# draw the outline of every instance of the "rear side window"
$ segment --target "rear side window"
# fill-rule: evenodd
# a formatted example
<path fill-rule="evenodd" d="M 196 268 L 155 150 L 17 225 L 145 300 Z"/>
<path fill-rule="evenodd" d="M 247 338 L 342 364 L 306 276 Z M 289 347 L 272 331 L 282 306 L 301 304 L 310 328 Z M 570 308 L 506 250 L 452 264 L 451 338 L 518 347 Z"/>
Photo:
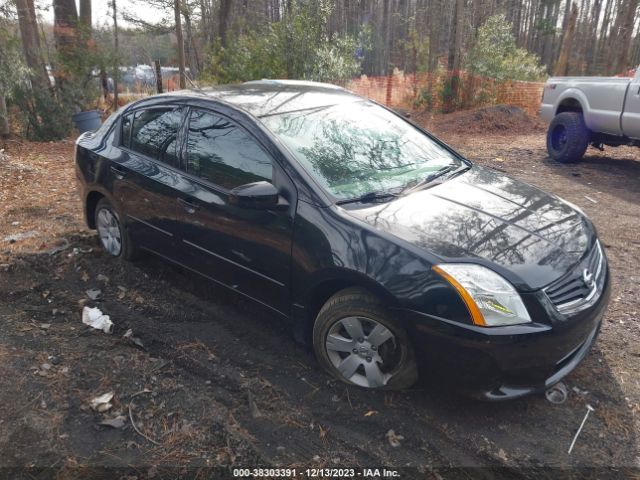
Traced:
<path fill-rule="evenodd" d="M 253 138 L 226 118 L 210 113 L 196 110 L 191 112 L 189 124 L 187 147 L 187 171 L 205 180 L 228 189 L 249 183 L 266 180 L 271 182 L 272 176 L 272 163 L 270 158 Z"/>
<path fill-rule="evenodd" d="M 172 107 L 170 108 L 157 108 L 136 112 L 133 117 L 127 120 L 128 116 L 123 119 L 123 144 L 133 150 L 172 166 L 177 167 L 179 162 L 177 135 L 180 128 L 182 116 L 182 109 Z M 127 122 L 132 123 L 128 127 Z"/>

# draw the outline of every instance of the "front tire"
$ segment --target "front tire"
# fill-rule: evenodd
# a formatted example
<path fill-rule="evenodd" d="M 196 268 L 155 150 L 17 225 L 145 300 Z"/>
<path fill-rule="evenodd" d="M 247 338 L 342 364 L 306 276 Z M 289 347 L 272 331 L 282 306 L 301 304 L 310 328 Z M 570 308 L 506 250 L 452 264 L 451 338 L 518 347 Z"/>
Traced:
<path fill-rule="evenodd" d="M 323 367 L 336 378 L 348 384 L 374 389 L 401 389 L 409 387 L 415 383 L 418 375 L 413 348 L 407 333 L 392 317 L 390 313 L 378 299 L 362 289 L 350 288 L 341 291 L 330 298 L 320 311 L 314 324 L 313 343 L 316 356 Z"/>
<path fill-rule="evenodd" d="M 95 224 L 99 240 L 102 247 L 106 253 L 114 257 L 122 258 L 126 260 L 132 260 L 137 256 L 137 251 L 130 239 L 127 230 L 123 224 L 120 215 L 106 198 L 102 198 L 97 204 L 95 212 Z"/>
<path fill-rule="evenodd" d="M 588 146 L 590 138 L 590 133 L 585 124 L 582 113 L 576 112 L 564 112 L 555 116 L 551 122 L 547 134 L 547 150 L 550 157 L 561 163 L 570 163 L 579 161 L 583 156 Z"/>

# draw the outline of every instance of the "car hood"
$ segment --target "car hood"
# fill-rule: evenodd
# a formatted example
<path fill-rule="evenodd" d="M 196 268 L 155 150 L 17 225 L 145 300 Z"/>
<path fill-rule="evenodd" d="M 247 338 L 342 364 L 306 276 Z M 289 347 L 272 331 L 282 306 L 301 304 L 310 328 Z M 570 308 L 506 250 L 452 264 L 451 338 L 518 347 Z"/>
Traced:
<path fill-rule="evenodd" d="M 455 261 L 469 261 L 489 266 L 507 278 L 520 290 L 535 290 L 547 285 L 564 274 L 577 263 L 587 249 L 594 234 L 591 224 L 583 215 L 558 198 L 527 184 L 486 168 L 475 166 L 462 175 L 438 185 L 403 196 L 386 203 L 366 204 L 365 208 L 352 208 L 347 213 L 382 231 L 387 232 L 440 258 L 442 262 Z"/>

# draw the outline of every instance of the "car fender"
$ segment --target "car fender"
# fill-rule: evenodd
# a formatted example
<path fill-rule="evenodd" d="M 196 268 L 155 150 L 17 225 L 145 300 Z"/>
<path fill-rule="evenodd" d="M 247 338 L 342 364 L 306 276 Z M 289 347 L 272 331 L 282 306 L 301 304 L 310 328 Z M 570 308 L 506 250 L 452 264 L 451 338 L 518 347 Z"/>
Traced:
<path fill-rule="evenodd" d="M 361 287 L 369 291 L 389 306 L 397 306 L 399 302 L 397 298 L 385 287 L 370 277 L 358 271 L 346 268 L 334 268 L 321 269 L 311 274 L 309 281 L 302 293 L 301 298 L 303 304 L 307 305 L 317 291 L 324 285 L 332 284 L 335 285 L 343 284 L 346 286 L 338 289 L 350 287 Z"/>
<path fill-rule="evenodd" d="M 94 228 L 92 216 L 90 214 L 89 209 L 94 207 L 91 204 L 90 197 L 96 193 L 107 199 L 120 214 L 122 214 L 122 206 L 109 190 L 105 188 L 101 185 L 96 183 L 92 183 L 87 185 L 84 189 L 83 195 L 84 211 L 86 223 L 90 228 Z"/>

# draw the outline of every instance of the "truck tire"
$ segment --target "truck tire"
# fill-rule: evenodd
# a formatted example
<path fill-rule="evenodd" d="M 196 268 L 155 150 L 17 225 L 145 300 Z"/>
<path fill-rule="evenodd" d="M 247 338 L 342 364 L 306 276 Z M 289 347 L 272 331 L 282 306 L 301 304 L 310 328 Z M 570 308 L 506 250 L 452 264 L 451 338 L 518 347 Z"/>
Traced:
<path fill-rule="evenodd" d="M 547 134 L 547 150 L 550 157 L 561 163 L 570 163 L 579 161 L 583 156 L 588 146 L 590 138 L 590 133 L 585 124 L 582 113 L 576 112 L 564 112 L 555 116 L 551 122 Z"/>

